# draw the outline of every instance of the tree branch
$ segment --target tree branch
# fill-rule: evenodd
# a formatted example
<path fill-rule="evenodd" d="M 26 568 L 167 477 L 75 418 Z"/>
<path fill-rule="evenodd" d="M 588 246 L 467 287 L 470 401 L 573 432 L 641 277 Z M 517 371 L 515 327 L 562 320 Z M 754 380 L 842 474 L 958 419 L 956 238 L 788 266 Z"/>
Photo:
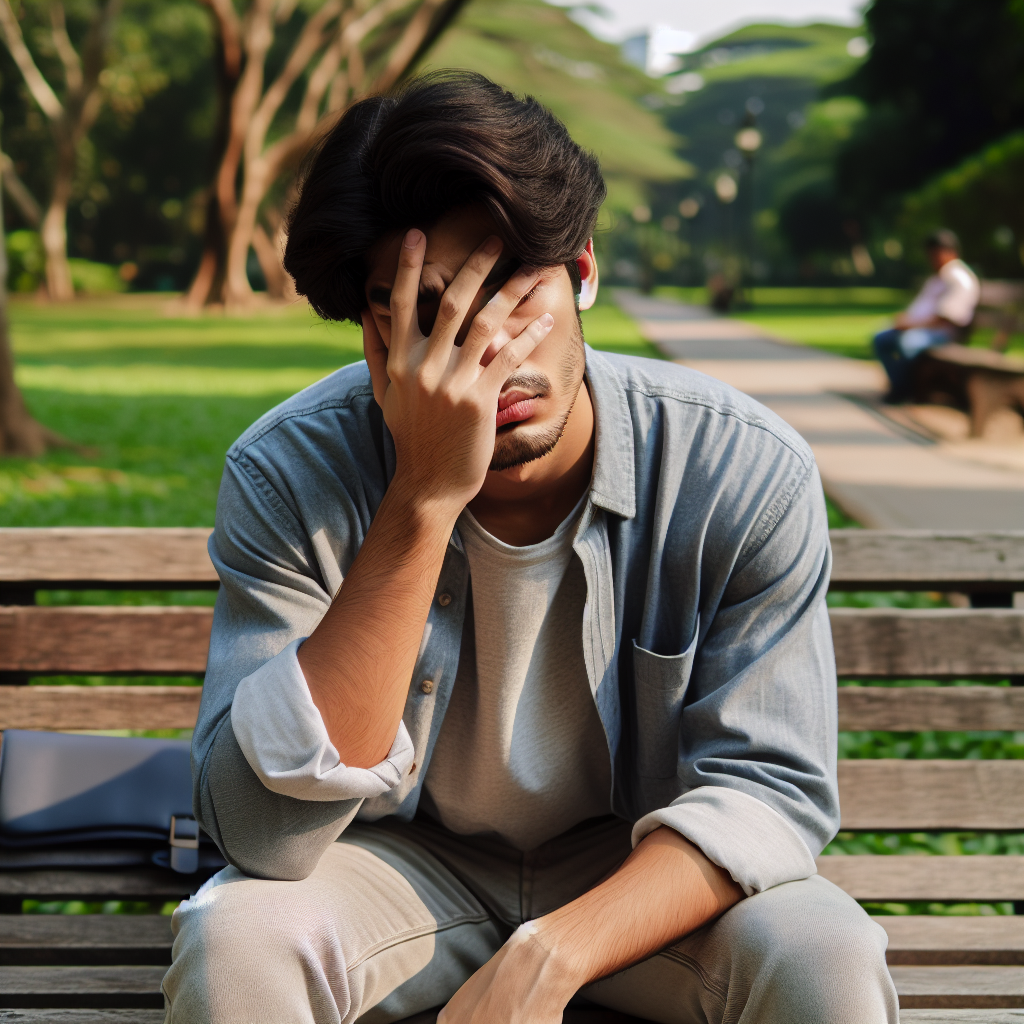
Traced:
<path fill-rule="evenodd" d="M 52 40 L 56 51 L 64 67 L 65 81 L 68 91 L 78 91 L 82 85 L 82 64 L 67 33 L 64 9 L 62 3 L 56 2 L 51 5 Z"/>
<path fill-rule="evenodd" d="M 25 43 L 20 27 L 8 0 L 0 0 L 0 30 L 3 34 L 6 45 L 22 75 L 29 90 L 39 107 L 52 122 L 58 120 L 63 113 L 63 106 L 53 90 L 36 65 Z"/>
<path fill-rule="evenodd" d="M 225 75 L 230 78 L 237 77 L 241 70 L 242 54 L 241 25 L 231 0 L 200 0 L 203 4 L 209 8 L 217 23 L 221 43 Z"/>
<path fill-rule="evenodd" d="M 251 159 L 257 158 L 262 151 L 266 134 L 277 112 L 295 81 L 306 68 L 317 51 L 323 45 L 325 30 L 328 24 L 341 13 L 341 0 L 327 0 L 307 22 L 293 48 L 282 70 L 263 96 L 250 122 L 246 143 L 247 156 Z"/>
<path fill-rule="evenodd" d="M 5 153 L 0 152 L 0 172 L 4 187 L 26 222 L 33 227 L 38 227 L 41 221 L 42 213 L 40 206 L 17 174 L 12 159 Z"/>

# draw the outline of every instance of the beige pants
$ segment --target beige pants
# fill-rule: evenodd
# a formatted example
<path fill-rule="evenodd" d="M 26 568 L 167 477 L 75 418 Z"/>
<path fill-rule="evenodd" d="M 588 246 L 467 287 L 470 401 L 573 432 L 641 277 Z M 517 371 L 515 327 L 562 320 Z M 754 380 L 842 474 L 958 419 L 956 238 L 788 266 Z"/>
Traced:
<path fill-rule="evenodd" d="M 233 868 L 223 869 L 174 913 L 174 958 L 164 982 L 169 1024 L 387 1024 L 442 1006 L 463 982 L 499 948 L 516 926 L 574 899 L 615 868 L 629 852 L 629 825 L 612 818 L 590 821 L 525 855 L 495 840 L 456 836 L 426 821 L 353 826 L 325 853 L 313 875 L 299 883 L 251 879 Z M 718 920 L 636 966 L 587 987 L 578 998 L 580 1005 L 594 1004 L 666 1024 L 896 1024 L 898 1002 L 884 960 L 885 934 L 850 897 L 821 877 L 781 885 L 742 901 Z"/>

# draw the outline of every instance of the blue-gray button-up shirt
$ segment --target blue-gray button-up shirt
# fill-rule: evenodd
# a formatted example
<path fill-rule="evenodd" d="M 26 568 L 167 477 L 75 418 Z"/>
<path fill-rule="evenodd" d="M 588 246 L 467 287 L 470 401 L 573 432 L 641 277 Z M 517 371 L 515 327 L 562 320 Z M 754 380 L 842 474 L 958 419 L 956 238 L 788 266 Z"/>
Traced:
<path fill-rule="evenodd" d="M 596 439 L 592 484 L 573 545 L 587 576 L 587 599 L 581 627 L 587 675 L 608 743 L 612 772 L 611 809 L 634 825 L 634 842 L 662 824 L 681 832 L 750 893 L 814 873 L 814 858 L 838 828 L 835 667 L 825 601 L 830 565 L 825 505 L 812 455 L 803 440 L 769 410 L 723 383 L 675 364 L 596 353 L 587 348 L 587 381 L 595 411 Z M 340 764 L 298 669 L 295 650 L 324 614 L 358 552 L 394 471 L 394 451 L 363 362 L 345 367 L 272 410 L 245 433 L 228 452 L 210 551 L 221 578 L 201 710 L 192 745 L 196 814 L 231 862 L 250 875 L 289 879 L 305 877 L 350 821 L 413 816 L 456 675 L 470 575 L 457 531 L 444 559 L 395 745 L 385 762 L 365 771 Z"/>

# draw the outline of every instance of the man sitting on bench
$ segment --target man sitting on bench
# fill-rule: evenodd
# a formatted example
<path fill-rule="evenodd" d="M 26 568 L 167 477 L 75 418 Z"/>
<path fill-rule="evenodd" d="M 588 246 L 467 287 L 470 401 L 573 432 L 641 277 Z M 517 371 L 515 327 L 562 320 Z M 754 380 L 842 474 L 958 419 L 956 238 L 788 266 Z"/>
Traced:
<path fill-rule="evenodd" d="M 873 347 L 890 380 L 890 391 L 884 400 L 895 405 L 910 398 L 913 361 L 926 349 L 960 340 L 973 319 L 980 294 L 980 284 L 974 272 L 960 258 L 960 243 L 955 233 L 945 228 L 931 234 L 925 242 L 929 261 L 934 273 L 925 282 L 912 304 L 894 318 L 894 327 L 879 333 L 873 338 Z"/>
<path fill-rule="evenodd" d="M 653 1021 L 780 1024 L 880 1024 L 897 1021 L 897 999 L 884 962 L 885 934 L 848 895 L 815 874 L 815 857 L 837 830 L 835 669 L 825 599 L 831 563 L 822 488 L 807 444 L 764 407 L 717 381 L 671 363 L 597 354 L 585 346 L 578 310 L 593 305 L 599 282 L 591 238 L 606 189 L 597 163 L 536 100 L 515 98 L 480 76 L 453 73 L 417 80 L 398 95 L 357 103 L 318 146 L 291 217 L 285 266 L 321 317 L 361 322 L 366 362 L 344 368 L 265 415 L 229 450 L 210 550 L 222 580 L 193 755 L 196 814 L 231 863 L 174 913 L 174 961 L 164 981 L 171 1023 L 278 1024 L 399 1021 L 442 1007 L 441 1024 L 557 1024 L 566 1005 L 607 1007 Z"/>

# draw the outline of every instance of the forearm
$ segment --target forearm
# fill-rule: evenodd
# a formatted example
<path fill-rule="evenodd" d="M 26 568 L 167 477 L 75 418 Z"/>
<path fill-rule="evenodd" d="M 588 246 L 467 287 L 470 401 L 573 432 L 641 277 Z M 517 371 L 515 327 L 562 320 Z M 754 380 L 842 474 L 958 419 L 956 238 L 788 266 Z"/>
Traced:
<path fill-rule="evenodd" d="M 709 861 L 698 848 L 669 828 L 659 828 L 645 838 L 613 876 L 574 901 L 532 923 L 533 940 L 555 967 L 551 977 L 560 979 L 569 997 L 580 987 L 644 959 L 719 916 L 744 897 L 742 891 L 723 869 Z"/>
<path fill-rule="evenodd" d="M 344 764 L 367 769 L 384 759 L 393 743 L 403 711 L 409 684 L 445 551 L 459 510 L 441 502 L 424 503 L 396 478 L 383 500 L 361 548 L 332 605 L 312 635 L 299 649 L 298 660 L 314 703 L 319 709 L 329 736 Z"/>

